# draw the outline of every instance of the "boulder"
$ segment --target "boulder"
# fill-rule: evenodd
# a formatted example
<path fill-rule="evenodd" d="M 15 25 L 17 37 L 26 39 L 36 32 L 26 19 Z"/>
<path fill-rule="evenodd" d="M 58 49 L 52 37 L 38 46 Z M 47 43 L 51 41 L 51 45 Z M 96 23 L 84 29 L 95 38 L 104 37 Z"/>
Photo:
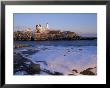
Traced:
<path fill-rule="evenodd" d="M 80 74 L 85 75 L 94 75 L 96 74 L 91 71 L 92 68 L 89 68 L 81 72 L 80 73 Z"/>
<path fill-rule="evenodd" d="M 40 64 L 32 64 L 29 68 L 29 74 L 40 74 Z"/>
<path fill-rule="evenodd" d="M 74 69 L 72 71 L 76 73 L 78 73 L 78 70 Z"/>
<path fill-rule="evenodd" d="M 53 76 L 54 75 L 63 75 L 63 73 L 58 72 L 54 72 Z"/>

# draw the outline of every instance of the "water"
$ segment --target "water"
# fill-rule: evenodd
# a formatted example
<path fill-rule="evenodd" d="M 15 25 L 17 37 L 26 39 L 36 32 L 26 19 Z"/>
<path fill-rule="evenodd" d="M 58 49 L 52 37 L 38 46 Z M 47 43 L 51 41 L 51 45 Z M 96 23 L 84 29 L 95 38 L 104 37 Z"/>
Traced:
<path fill-rule="evenodd" d="M 45 69 L 53 73 L 54 72 L 59 72 L 65 74 L 63 75 L 73 74 L 72 70 L 74 69 L 78 70 L 79 73 L 76 74 L 74 73 L 76 75 L 80 74 L 80 72 L 88 68 L 92 68 L 97 67 L 97 40 L 75 40 L 73 41 L 16 41 L 13 43 L 18 44 L 31 44 L 32 46 L 30 47 L 16 48 L 15 51 L 21 52 L 25 57 L 29 59 L 33 62 L 37 64 L 40 64 L 40 69 L 44 70 Z M 49 75 L 48 73 L 41 71 L 40 75 Z M 36 47 L 38 46 L 42 46 L 40 48 Z M 95 75 L 97 72 L 96 70 Z M 35 52 L 34 50 L 35 48 Z M 30 48 L 32 49 L 29 49 Z M 37 50 L 39 51 L 36 51 Z"/>
<path fill-rule="evenodd" d="M 97 40 L 75 40 L 73 41 L 15 41 L 15 44 L 31 44 L 33 47 L 38 46 L 66 46 L 64 47 L 69 46 L 97 46 Z"/>

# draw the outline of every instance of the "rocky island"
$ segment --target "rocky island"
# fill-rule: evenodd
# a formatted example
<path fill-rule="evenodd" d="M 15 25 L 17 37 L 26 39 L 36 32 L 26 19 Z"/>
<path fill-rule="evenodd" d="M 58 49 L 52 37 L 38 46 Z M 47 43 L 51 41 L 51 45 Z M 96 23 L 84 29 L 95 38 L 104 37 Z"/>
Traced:
<path fill-rule="evenodd" d="M 39 25 L 36 25 L 36 28 L 33 32 L 31 28 L 27 28 L 26 30 L 18 31 L 20 30 L 14 31 L 14 40 L 16 41 L 20 40 L 18 41 L 25 40 L 32 40 L 30 41 L 34 40 L 43 41 L 50 40 L 48 41 L 53 40 L 93 40 L 98 38 L 94 37 L 83 37 L 78 35 L 77 33 L 69 31 L 63 31 L 50 29 L 48 28 L 48 24 L 47 22 L 46 27 L 42 27 L 39 23 Z"/>

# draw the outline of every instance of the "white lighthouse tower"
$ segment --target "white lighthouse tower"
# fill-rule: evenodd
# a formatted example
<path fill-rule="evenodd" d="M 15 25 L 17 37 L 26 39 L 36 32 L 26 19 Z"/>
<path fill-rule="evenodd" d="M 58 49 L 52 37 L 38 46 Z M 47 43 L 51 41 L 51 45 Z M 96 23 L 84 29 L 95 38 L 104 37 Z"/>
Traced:
<path fill-rule="evenodd" d="M 49 26 L 48 28 L 48 23 L 46 23 L 46 27 L 48 30 Z"/>

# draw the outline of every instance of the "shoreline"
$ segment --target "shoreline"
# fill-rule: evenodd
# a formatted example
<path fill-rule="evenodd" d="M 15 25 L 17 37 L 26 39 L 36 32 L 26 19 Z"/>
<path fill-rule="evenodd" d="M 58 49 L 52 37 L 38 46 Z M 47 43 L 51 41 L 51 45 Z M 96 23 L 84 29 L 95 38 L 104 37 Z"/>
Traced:
<path fill-rule="evenodd" d="M 39 40 L 35 39 L 37 40 L 31 39 L 27 40 L 29 39 L 18 39 L 13 41 L 71 41 L 84 40 L 97 40 L 97 37 L 82 37 L 79 39 L 41 39 Z"/>
<path fill-rule="evenodd" d="M 14 61 L 14 75 L 42 75 L 44 71 L 45 74 L 43 75 L 65 75 L 63 73 L 54 71 L 54 72 L 50 70 L 46 69 L 42 69 L 40 68 L 40 64 L 36 64 L 32 62 L 32 61 L 21 56 L 20 54 L 16 53 L 17 56 L 21 58 L 22 58 L 21 62 L 26 62 L 21 65 L 19 65 L 19 70 L 17 67 L 16 69 L 15 63 L 17 65 Z M 96 67 L 90 67 L 82 71 L 76 70 L 78 69 L 74 69 L 71 71 L 73 72 L 66 75 L 74 75 L 72 76 L 81 75 L 96 75 L 98 74 L 91 70 L 95 70 L 98 68 Z"/>
<path fill-rule="evenodd" d="M 85 63 L 83 60 L 85 59 L 86 60 L 86 58 L 85 57 L 81 57 L 79 56 L 82 53 L 83 56 L 83 53 L 88 52 L 88 50 L 89 50 L 89 53 L 91 49 L 93 49 L 93 47 L 91 47 L 91 49 L 89 47 L 80 47 L 79 48 L 77 47 L 77 48 L 74 48 L 74 47 L 69 48 L 67 47 L 65 48 L 65 47 L 57 47 L 56 49 L 55 47 L 39 47 L 38 49 L 32 48 L 31 50 L 27 49 L 23 51 L 22 52 L 20 51 L 22 53 L 22 55 L 26 55 L 28 53 L 28 56 L 26 56 L 29 60 L 32 61 L 34 64 L 39 64 L 40 65 L 40 69 L 41 71 L 40 74 L 37 74 L 37 75 L 46 75 L 46 74 L 48 75 L 50 73 L 50 75 L 55 75 L 56 74 L 56 75 L 62 75 L 63 74 L 63 75 L 84 75 L 84 74 L 87 75 L 88 73 L 89 75 L 96 75 L 97 74 L 97 71 L 93 73 L 90 72 L 91 69 L 96 69 L 98 67 L 95 65 L 92 66 L 92 65 L 90 65 L 81 70 L 77 69 L 76 67 L 78 66 L 74 67 L 74 65 L 71 67 L 71 65 L 72 63 L 75 64 L 75 63 L 73 63 L 74 60 L 75 60 L 75 59 L 73 59 L 72 57 L 79 57 L 79 58 L 85 58 L 81 60 L 82 61 L 82 63 L 79 63 L 79 62 L 78 63 L 76 58 L 77 65 L 79 63 L 79 65 Z M 65 71 L 68 71 L 68 69 L 67 68 L 68 68 L 68 66 L 69 66 L 69 68 L 71 68 L 69 73 Z M 57 59 L 57 57 L 60 57 L 60 59 Z M 64 64 L 64 62 L 67 62 Z M 56 52 L 56 50 L 58 51 Z M 24 54 L 23 52 L 25 52 Z M 68 57 L 68 55 L 70 56 Z M 63 60 L 64 62 L 62 62 Z M 70 62 L 72 62 L 71 64 Z M 79 72 L 77 73 L 77 71 Z M 28 50 L 26 51 L 26 50 Z M 78 52 L 80 52 L 78 53 Z M 30 54 L 30 53 L 32 53 Z M 62 54 L 64 54 L 62 55 Z M 46 55 L 48 55 L 46 56 Z M 59 56 L 59 55 L 61 55 Z M 71 55 L 73 55 L 71 56 Z M 40 58 L 42 58 L 40 59 Z M 54 58 L 52 59 L 52 58 Z M 91 59 L 92 60 L 92 58 Z M 68 59 L 70 59 L 68 60 Z M 89 62 L 89 63 L 91 63 Z M 58 64 L 60 64 L 58 65 Z M 65 67 L 67 67 L 65 68 Z M 92 68 L 90 69 L 90 68 Z M 72 70 L 74 70 L 72 71 Z M 89 49 L 90 49 L 90 50 Z M 85 50 L 86 50 L 86 51 Z M 54 53 L 53 52 L 54 52 Z M 56 52 L 56 53 L 55 52 Z M 92 53 L 92 52 L 91 52 Z M 64 53 L 65 53 L 65 54 Z M 91 55 L 91 54 L 90 54 Z M 94 54 L 93 54 L 94 55 Z M 87 57 L 87 56 L 86 56 Z M 55 58 L 56 58 L 56 59 Z M 69 61 L 69 62 L 68 61 Z M 63 64 L 62 63 L 63 63 Z M 70 63 L 70 64 L 69 64 Z M 70 66 L 69 66 L 70 65 Z M 82 65 L 83 66 L 83 65 Z M 80 67 L 80 66 L 79 66 Z M 63 73 L 62 73 L 63 72 Z M 66 72 L 66 73 L 65 72 Z"/>

